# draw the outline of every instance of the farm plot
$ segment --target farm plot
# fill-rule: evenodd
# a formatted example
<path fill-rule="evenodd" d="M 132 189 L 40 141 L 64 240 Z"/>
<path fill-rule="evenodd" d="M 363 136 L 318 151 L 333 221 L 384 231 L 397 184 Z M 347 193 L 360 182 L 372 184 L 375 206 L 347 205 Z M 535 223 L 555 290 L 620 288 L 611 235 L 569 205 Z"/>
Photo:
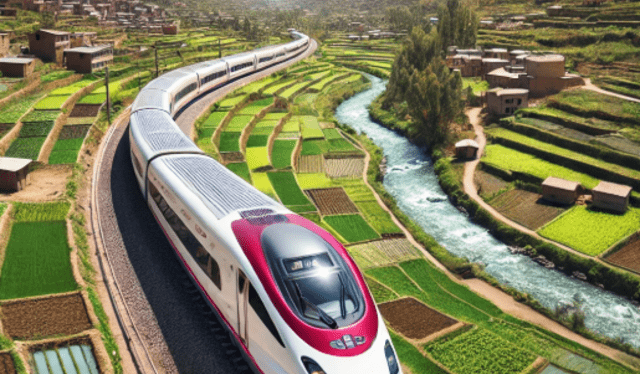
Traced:
<path fill-rule="evenodd" d="M 254 134 L 254 132 L 253 131 L 247 141 L 246 147 L 248 148 L 257 147 L 266 147 L 268 143 L 269 137 L 269 135 L 258 134 Z"/>
<path fill-rule="evenodd" d="M 324 159 L 322 155 L 304 155 L 299 157 L 298 162 L 297 173 L 324 173 Z"/>
<path fill-rule="evenodd" d="M 455 373 L 463 374 L 467 373 L 488 374 L 519 373 L 527 367 L 536 359 L 536 355 L 513 344 L 483 329 L 475 329 L 450 340 L 440 340 L 425 346 L 425 350 L 433 357 Z"/>
<path fill-rule="evenodd" d="M 220 102 L 218 107 L 222 110 L 230 110 L 240 103 L 244 101 L 246 97 L 245 95 L 241 95 L 233 97 L 227 98 L 226 98 Z"/>
<path fill-rule="evenodd" d="M 280 91 L 285 89 L 290 86 L 294 85 L 297 82 L 294 80 L 287 80 L 280 83 L 275 84 L 263 90 L 263 94 L 268 95 L 273 95 Z"/>
<path fill-rule="evenodd" d="M 323 173 L 297 173 L 296 176 L 297 182 L 301 189 L 306 190 L 310 189 L 329 188 L 336 187 L 337 183 L 335 183 L 330 179 L 326 177 Z"/>
<path fill-rule="evenodd" d="M 299 123 L 301 131 L 302 138 L 306 140 L 309 139 L 324 139 L 324 134 L 321 129 L 318 122 L 317 117 L 311 116 L 292 116 L 291 121 Z"/>
<path fill-rule="evenodd" d="M 329 177 L 336 178 L 349 177 L 347 178 L 359 177 L 363 175 L 365 164 L 363 157 L 357 157 L 353 158 L 325 158 L 325 171 Z"/>
<path fill-rule="evenodd" d="M 420 258 L 420 255 L 410 242 L 406 239 L 402 238 L 396 239 L 386 239 L 373 241 L 362 244 L 352 245 L 348 247 L 348 252 L 356 257 L 364 259 L 369 266 L 365 267 L 373 267 L 386 266 L 391 264 L 410 260 Z"/>
<path fill-rule="evenodd" d="M 552 105 L 558 105 L 571 112 L 588 117 L 594 117 L 608 119 L 620 119 L 634 123 L 640 123 L 640 104 L 586 90 L 571 90 L 562 92 L 556 95 L 549 97 L 548 102 Z"/>
<path fill-rule="evenodd" d="M 83 137 L 73 138 L 60 138 L 56 141 L 49 157 L 48 164 L 65 164 L 74 163 L 77 161 L 78 155 L 84 141 L 84 135 Z"/>
<path fill-rule="evenodd" d="M 267 136 L 271 134 L 278 123 L 278 121 L 272 120 L 262 120 L 258 122 L 257 122 L 255 126 L 251 132 L 251 135 L 267 135 Z"/>
<path fill-rule="evenodd" d="M 76 104 L 70 113 L 69 117 L 96 117 L 99 113 L 101 105 L 85 104 Z"/>
<path fill-rule="evenodd" d="M 378 239 L 379 235 L 367 223 L 359 214 L 353 214 L 349 215 L 342 215 L 326 216 L 322 219 L 328 224 L 346 240 L 351 243 L 374 239 Z"/>
<path fill-rule="evenodd" d="M 246 149 L 246 158 L 248 166 L 250 170 L 254 170 L 265 167 L 270 165 L 269 157 L 268 152 L 268 147 L 254 147 Z"/>
<path fill-rule="evenodd" d="M 299 133 L 300 131 L 300 125 L 298 121 L 294 121 L 292 116 L 286 123 L 285 123 L 281 131 L 283 133 Z"/>
<path fill-rule="evenodd" d="M 273 187 L 281 201 L 286 207 L 296 206 L 300 206 L 307 211 L 315 211 L 315 208 L 301 190 L 298 185 L 292 172 L 271 172 L 267 174 L 269 179 Z"/>
<path fill-rule="evenodd" d="M 272 161 L 272 165 L 277 169 L 282 169 L 286 168 L 291 167 L 291 162 L 292 154 L 297 142 L 296 140 L 281 140 L 279 139 L 274 141 L 271 157 Z"/>
<path fill-rule="evenodd" d="M 0 112 L 0 123 L 5 124 L 15 124 L 33 105 L 41 96 L 36 95 L 32 95 L 18 100 L 13 101 L 7 106 L 3 108 Z"/>
<path fill-rule="evenodd" d="M 627 268 L 635 271 L 640 273 L 640 236 L 631 241 L 621 249 L 610 255 L 606 259 L 610 262 L 619 266 Z"/>
<path fill-rule="evenodd" d="M 88 340 L 86 343 L 73 345 L 57 346 L 32 352 L 31 363 L 35 374 L 65 373 L 97 374 L 101 373 L 93 353 L 93 349 Z"/>
<path fill-rule="evenodd" d="M 491 174 L 481 170 L 476 170 L 474 176 L 474 180 L 479 189 L 480 195 L 484 198 L 489 198 L 493 196 L 501 190 L 507 187 L 509 183 Z"/>
<path fill-rule="evenodd" d="M 362 213 L 368 223 L 379 233 L 383 236 L 402 234 L 402 231 L 393 221 L 390 214 L 381 207 L 376 200 L 372 200 L 368 201 L 364 200 L 365 201 L 357 201 L 356 204 L 358 208 Z"/>
<path fill-rule="evenodd" d="M 274 103 L 274 97 L 258 100 L 251 103 L 237 113 L 240 115 L 255 115 L 259 113 L 266 108 Z"/>
<path fill-rule="evenodd" d="M 203 123 L 202 126 L 204 128 L 217 128 L 221 124 L 228 114 L 230 112 L 224 111 L 213 111 L 207 118 Z"/>
<path fill-rule="evenodd" d="M 593 210 L 583 206 L 576 206 L 539 230 L 539 234 L 543 236 L 569 246 L 579 251 L 592 256 L 598 255 L 620 240 L 637 231 L 640 226 L 640 210 L 631 207 L 624 214 L 620 215 Z"/>
<path fill-rule="evenodd" d="M 241 132 L 249 123 L 253 118 L 253 115 L 235 115 L 230 121 L 224 131 L 229 132 Z"/>
<path fill-rule="evenodd" d="M 242 162 L 246 159 L 244 159 L 244 155 L 242 152 L 236 151 L 238 152 L 230 152 L 220 153 L 223 163 L 237 163 Z"/>
<path fill-rule="evenodd" d="M 433 309 L 413 298 L 403 298 L 398 300 L 387 302 L 379 305 L 379 309 L 383 316 L 389 323 L 393 329 L 408 338 L 420 340 L 425 338 L 430 335 L 457 324 L 457 321 Z"/>
<path fill-rule="evenodd" d="M 267 173 L 251 173 L 251 177 L 253 182 L 253 185 L 260 191 L 273 198 L 277 200 L 276 193 L 268 177 Z"/>
<path fill-rule="evenodd" d="M 311 189 L 305 191 L 315 204 L 317 206 L 319 213 L 323 216 L 327 215 L 348 214 L 355 214 L 360 213 L 355 205 L 349 198 L 345 192 L 340 186 L 335 188 Z"/>
<path fill-rule="evenodd" d="M 34 109 L 39 110 L 61 110 L 64 103 L 68 100 L 71 95 L 64 95 L 56 96 L 50 95 L 38 102 L 34 107 Z"/>
<path fill-rule="evenodd" d="M 220 140 L 219 151 L 222 152 L 240 152 L 240 146 L 239 142 L 241 134 L 240 132 L 222 132 L 220 136 Z"/>
<path fill-rule="evenodd" d="M 394 300 L 398 298 L 398 296 L 395 292 L 384 286 L 378 282 L 369 277 L 365 277 L 366 282 L 374 298 L 377 303 L 381 303 Z M 361 267 L 360 262 L 357 261 L 359 267 Z"/>
<path fill-rule="evenodd" d="M 623 136 L 615 134 L 617 135 L 606 135 L 595 137 L 594 141 L 616 150 L 638 156 L 640 156 L 640 144 L 632 140 L 628 139 Z M 627 129 L 620 132 L 624 135 Z"/>
<path fill-rule="evenodd" d="M 491 144 L 486 147 L 485 154 L 482 159 L 483 162 L 501 169 L 529 174 L 543 180 L 550 176 L 556 177 L 568 180 L 579 181 L 586 189 L 592 189 L 599 183 L 598 179 L 562 166 L 546 161 L 529 154 L 522 152 L 497 144 Z"/>
<path fill-rule="evenodd" d="M 501 194 L 489 202 L 494 208 L 507 217 L 533 230 L 536 230 L 554 219 L 566 210 L 549 204 L 543 200 L 540 194 L 530 192 L 522 190 L 514 189 Z"/>
<path fill-rule="evenodd" d="M 0 374 L 15 374 L 17 373 L 15 367 L 13 359 L 10 353 L 6 352 L 4 353 L 0 353 Z"/>
<path fill-rule="evenodd" d="M 298 83 L 287 88 L 279 94 L 277 95 L 287 100 L 291 100 L 295 95 L 302 91 L 311 84 L 311 82 L 305 81 Z"/>
<path fill-rule="evenodd" d="M 5 154 L 6 157 L 26 158 L 36 160 L 40 152 L 40 150 L 46 139 L 46 137 L 31 137 L 27 138 L 18 138 L 13 141 L 8 149 Z"/>
<path fill-rule="evenodd" d="M 5 260 L 2 269 L 2 276 L 0 280 L 0 299 L 7 299 L 18 298 L 71 291 L 78 288 L 72 273 L 70 259 L 70 251 L 66 235 L 66 224 L 63 220 L 55 222 L 20 222 L 14 223 L 6 250 Z"/>
<path fill-rule="evenodd" d="M 246 162 L 243 162 L 239 163 L 230 163 L 226 165 L 226 167 L 237 175 L 239 176 L 249 183 L 251 183 L 251 174 L 250 176 L 249 168 Z"/>
<path fill-rule="evenodd" d="M 6 302 L 1 305 L 2 313 L 2 321 L 5 333 L 15 339 L 27 340 L 57 335 L 73 335 L 93 327 L 87 313 L 84 301 L 80 293 L 74 293 L 65 295 L 23 300 L 17 300 Z"/>

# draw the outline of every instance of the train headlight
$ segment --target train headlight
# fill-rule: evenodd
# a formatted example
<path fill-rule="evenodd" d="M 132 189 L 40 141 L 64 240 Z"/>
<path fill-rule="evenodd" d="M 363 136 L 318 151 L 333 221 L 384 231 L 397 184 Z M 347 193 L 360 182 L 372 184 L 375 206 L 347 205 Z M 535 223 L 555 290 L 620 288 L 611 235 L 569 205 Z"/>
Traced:
<path fill-rule="evenodd" d="M 303 356 L 301 359 L 306 369 L 309 374 L 326 374 L 324 370 L 313 360 L 307 357 Z"/>
<path fill-rule="evenodd" d="M 390 374 L 397 374 L 399 371 L 399 364 L 396 356 L 389 340 L 387 340 L 384 347 L 386 359 L 389 367 Z"/>

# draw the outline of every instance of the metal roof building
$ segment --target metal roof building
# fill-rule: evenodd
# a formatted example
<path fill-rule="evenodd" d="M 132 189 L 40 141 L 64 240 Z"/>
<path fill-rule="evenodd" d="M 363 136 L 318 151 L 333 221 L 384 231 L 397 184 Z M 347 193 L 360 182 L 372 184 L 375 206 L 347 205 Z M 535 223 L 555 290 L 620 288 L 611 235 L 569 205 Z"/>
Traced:
<path fill-rule="evenodd" d="M 14 158 L 6 157 L 0 157 L 0 190 L 11 191 L 19 191 L 26 187 L 28 180 L 29 165 L 33 162 L 31 159 Z"/>

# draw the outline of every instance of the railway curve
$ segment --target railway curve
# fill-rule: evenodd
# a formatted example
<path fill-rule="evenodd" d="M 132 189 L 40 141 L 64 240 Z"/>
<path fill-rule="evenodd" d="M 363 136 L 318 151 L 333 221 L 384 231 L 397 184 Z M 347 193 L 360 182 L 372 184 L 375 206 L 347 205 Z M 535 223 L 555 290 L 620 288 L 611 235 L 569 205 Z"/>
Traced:
<path fill-rule="evenodd" d="M 129 139 L 127 135 L 129 112 L 125 111 L 112 125 L 104 139 L 96 156 L 92 180 L 91 197 L 92 227 L 102 274 L 109 297 L 102 302 L 114 307 L 118 324 L 123 333 L 119 349 L 129 351 L 136 371 L 142 373 L 217 373 L 240 372 L 247 367 L 220 324 L 202 300 L 178 261 L 172 248 L 146 205 L 137 185 L 129 156 Z M 194 121 L 213 103 L 235 89 L 285 68 L 311 55 L 317 48 L 317 43 L 312 39 L 309 48 L 300 56 L 243 78 L 196 98 L 174 120 L 186 135 L 192 138 Z"/>

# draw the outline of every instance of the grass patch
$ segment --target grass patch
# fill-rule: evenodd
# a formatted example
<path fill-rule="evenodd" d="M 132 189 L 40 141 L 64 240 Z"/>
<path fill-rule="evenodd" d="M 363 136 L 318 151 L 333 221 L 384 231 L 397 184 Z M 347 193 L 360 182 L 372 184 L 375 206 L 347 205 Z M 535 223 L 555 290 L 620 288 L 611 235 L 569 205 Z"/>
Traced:
<path fill-rule="evenodd" d="M 272 163 L 275 169 L 283 169 L 291 166 L 291 159 L 293 151 L 296 145 L 297 141 L 293 140 L 275 140 L 272 150 Z"/>
<path fill-rule="evenodd" d="M 226 167 L 237 175 L 239 176 L 249 183 L 251 183 L 251 176 L 246 162 L 241 162 L 243 163 L 231 163 L 226 165 Z"/>
<path fill-rule="evenodd" d="M 306 206 L 313 205 L 300 189 L 292 172 L 272 172 L 267 174 L 272 185 L 280 199 L 285 206 Z"/>
<path fill-rule="evenodd" d="M 540 235 L 567 245 L 581 252 L 594 256 L 598 255 L 620 240 L 637 231 L 640 226 L 640 210 L 631 207 L 625 214 L 620 215 L 588 209 L 584 206 L 576 206 L 569 211 L 562 215 L 539 230 Z"/>
<path fill-rule="evenodd" d="M 60 221 L 58 222 L 18 222 L 13 225 L 10 238 L 6 250 L 5 260 L 2 269 L 2 276 L 0 280 L 0 299 L 10 299 L 66 292 L 74 290 L 78 287 L 74 279 L 69 256 L 71 251 L 67 242 L 66 222 Z"/>
<path fill-rule="evenodd" d="M 525 173 L 534 176 L 543 180 L 550 176 L 552 176 L 578 182 L 588 189 L 592 189 L 599 183 L 598 179 L 562 166 L 546 161 L 529 154 L 522 152 L 497 144 L 491 144 L 486 147 L 485 154 L 482 159 L 483 162 L 501 169 Z"/>
<path fill-rule="evenodd" d="M 220 144 L 219 148 L 220 152 L 236 152 L 240 151 L 239 141 L 241 134 L 240 132 L 222 132 L 220 138 Z"/>
<path fill-rule="evenodd" d="M 352 215 L 325 216 L 324 220 L 339 233 L 346 240 L 350 242 L 357 242 L 379 238 L 379 236 L 367 223 L 360 215 L 355 214 Z"/>

